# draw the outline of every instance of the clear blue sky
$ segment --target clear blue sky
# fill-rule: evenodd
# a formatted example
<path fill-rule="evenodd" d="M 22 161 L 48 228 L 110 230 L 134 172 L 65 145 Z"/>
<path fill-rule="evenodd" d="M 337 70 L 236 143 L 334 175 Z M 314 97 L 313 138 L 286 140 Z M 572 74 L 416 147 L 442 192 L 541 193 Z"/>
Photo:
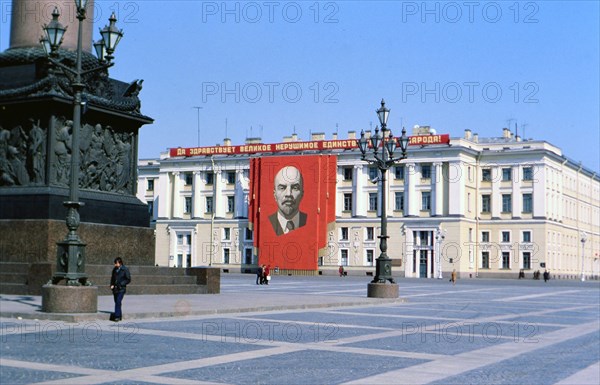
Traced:
<path fill-rule="evenodd" d="M 308 139 L 310 132 L 325 132 L 329 139 L 338 125 L 341 138 L 350 130 L 367 129 L 378 120 L 374 112 L 383 96 L 391 110 L 389 127 L 398 133 L 401 126 L 430 125 L 439 132 L 461 137 L 467 128 L 484 136 L 500 136 L 509 119 L 516 119 L 521 136 L 543 139 L 561 147 L 566 155 L 594 170 L 600 170 L 599 1 L 448 2 L 396 1 L 277 2 L 167 1 L 96 1 L 101 17 L 95 28 L 103 26 L 110 12 L 116 9 L 125 35 L 116 52 L 116 64 L 110 76 L 126 81 L 143 78 L 142 112 L 154 118 L 155 124 L 141 128 L 140 158 L 156 157 L 170 147 L 192 147 L 198 145 L 196 106 L 200 106 L 200 145 L 212 145 L 223 142 L 227 118 L 227 136 L 238 145 L 248 136 L 261 136 L 265 142 L 278 142 L 295 129 L 301 139 Z M 2 16 L 0 49 L 7 49 L 9 22 Z"/>

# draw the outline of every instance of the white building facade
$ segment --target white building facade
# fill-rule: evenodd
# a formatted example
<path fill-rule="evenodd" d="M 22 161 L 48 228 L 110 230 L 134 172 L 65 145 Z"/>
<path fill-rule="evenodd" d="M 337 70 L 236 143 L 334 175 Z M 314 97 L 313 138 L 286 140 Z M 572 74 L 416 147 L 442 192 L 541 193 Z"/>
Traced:
<path fill-rule="evenodd" d="M 449 145 L 410 146 L 407 159 L 389 170 L 386 185 L 386 202 L 381 202 L 380 187 L 377 182 L 378 170 L 364 162 L 358 149 L 289 152 L 294 155 L 320 153 L 337 155 L 336 204 L 336 227 L 328 233 L 328 254 L 319 258 L 317 274 L 335 274 L 341 264 L 351 274 L 372 274 L 379 253 L 380 209 L 386 210 L 388 217 L 388 255 L 393 261 L 393 275 L 418 278 L 446 278 L 454 269 L 462 278 L 489 277 L 517 278 L 520 272 L 530 279 L 534 272 L 548 270 L 555 279 L 597 278 L 600 274 L 600 179 L 596 173 L 566 158 L 556 146 L 540 140 L 521 140 L 505 128 L 501 137 L 481 138 L 467 130 L 462 138 L 451 138 Z M 178 156 L 162 155 L 159 159 L 139 160 L 138 199 L 148 203 L 156 233 L 156 264 L 181 267 L 211 265 L 231 271 L 253 272 L 257 261 L 248 219 L 249 159 L 253 156 L 267 157 L 275 154 L 257 154 Z M 313 134 L 312 141 L 324 140 L 324 134 Z M 298 141 L 296 135 L 284 138 L 284 142 Z M 256 145 L 259 140 L 250 139 L 247 143 Z M 356 139 L 350 131 L 348 140 Z M 231 145 L 226 139 L 223 149 Z"/>

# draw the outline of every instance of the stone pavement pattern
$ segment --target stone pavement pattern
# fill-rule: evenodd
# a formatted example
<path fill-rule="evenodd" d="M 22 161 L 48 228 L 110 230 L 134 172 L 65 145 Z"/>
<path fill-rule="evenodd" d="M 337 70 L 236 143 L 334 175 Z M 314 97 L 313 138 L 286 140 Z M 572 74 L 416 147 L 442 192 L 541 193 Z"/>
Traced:
<path fill-rule="evenodd" d="M 453 287 L 445 280 L 399 279 L 401 300 L 375 301 L 365 298 L 367 280 L 356 277 L 275 277 L 270 286 L 257 286 L 250 275 L 224 275 L 222 279 L 222 294 L 189 296 L 128 296 L 124 302 L 125 322 L 115 324 L 103 319 L 81 320 L 75 323 L 54 320 L 16 319 L 7 317 L 21 314 L 36 318 L 37 298 L 1 296 L 0 301 L 1 321 L 0 384 L 351 384 L 600 384 L 600 289 L 597 282 L 480 280 L 463 280 Z M 110 297 L 100 297 L 100 310 L 110 312 Z"/>

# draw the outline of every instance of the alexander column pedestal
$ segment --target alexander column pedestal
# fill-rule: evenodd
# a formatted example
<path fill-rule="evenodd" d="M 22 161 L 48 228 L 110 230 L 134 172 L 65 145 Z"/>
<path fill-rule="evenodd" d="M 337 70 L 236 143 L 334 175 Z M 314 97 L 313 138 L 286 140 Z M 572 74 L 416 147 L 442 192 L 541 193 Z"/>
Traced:
<path fill-rule="evenodd" d="M 141 113 L 140 93 L 142 81 L 123 82 L 110 78 L 107 70 L 88 71 L 98 66 L 98 59 L 91 54 L 91 34 L 93 15 L 89 11 L 83 27 L 83 50 L 81 58 L 82 80 L 79 140 L 74 141 L 74 99 L 76 88 L 73 81 L 51 64 L 39 41 L 43 24 L 51 21 L 26 16 L 25 2 L 13 0 L 10 48 L 0 54 L 0 202 L 0 268 L 26 275 L 26 289 L 16 288 L 12 283 L 0 282 L 0 293 L 41 295 L 44 284 L 52 277 L 60 277 L 61 257 L 66 254 L 77 257 L 68 260 L 77 265 L 69 270 L 74 276 L 65 276 L 62 285 L 53 285 L 56 293 L 43 292 L 49 306 L 57 312 L 95 312 L 97 297 L 93 294 L 82 301 L 73 290 L 93 291 L 98 289 L 85 285 L 85 265 L 112 265 L 115 257 L 120 256 L 130 265 L 154 266 L 154 237 L 147 205 L 136 198 L 139 127 L 154 121 Z M 65 224 L 68 210 L 72 157 L 79 155 L 77 184 L 79 209 L 77 239 L 64 235 L 71 231 Z M 77 36 L 77 26 L 71 25 L 55 58 L 66 67 L 75 67 L 77 56 L 71 35 Z M 74 2 L 55 2 L 40 0 L 36 3 L 59 5 L 62 15 L 75 15 Z M 76 255 L 78 249 L 85 249 L 81 259 Z M 82 281 L 82 286 L 73 286 L 74 281 Z M 86 8 L 94 9 L 91 0 Z M 69 17 L 63 17 L 68 25 Z"/>

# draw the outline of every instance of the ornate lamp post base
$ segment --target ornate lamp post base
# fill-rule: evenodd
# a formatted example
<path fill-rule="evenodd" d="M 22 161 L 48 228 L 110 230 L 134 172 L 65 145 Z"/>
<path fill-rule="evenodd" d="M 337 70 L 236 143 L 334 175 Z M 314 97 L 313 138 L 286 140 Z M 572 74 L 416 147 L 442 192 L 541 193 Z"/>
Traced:
<path fill-rule="evenodd" d="M 376 298 L 399 298 L 399 285 L 395 283 L 374 283 L 372 282 L 368 284 L 367 293 L 367 297 Z"/>
<path fill-rule="evenodd" d="M 53 285 L 47 284 L 42 287 L 42 311 L 50 313 L 97 313 L 98 305 L 98 288 L 95 286 L 75 286 Z"/>

